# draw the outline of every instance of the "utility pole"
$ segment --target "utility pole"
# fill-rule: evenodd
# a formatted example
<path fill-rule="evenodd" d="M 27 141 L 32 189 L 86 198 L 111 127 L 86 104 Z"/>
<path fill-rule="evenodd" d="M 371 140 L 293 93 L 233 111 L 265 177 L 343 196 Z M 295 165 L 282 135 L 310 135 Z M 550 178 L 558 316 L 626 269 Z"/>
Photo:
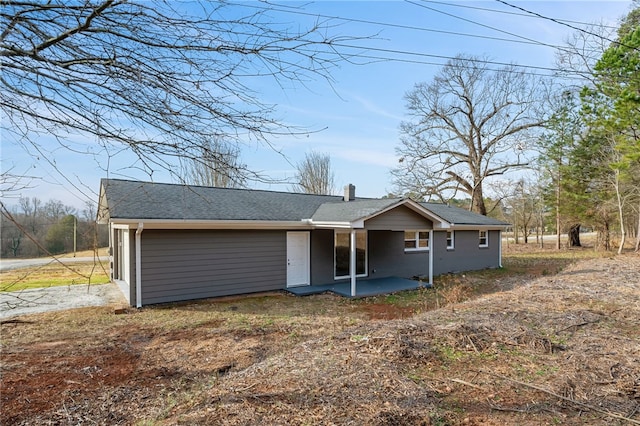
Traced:
<path fill-rule="evenodd" d="M 76 257 L 77 239 L 77 218 L 74 214 L 74 222 L 73 241 L 73 250 L 74 252 L 73 257 Z"/>

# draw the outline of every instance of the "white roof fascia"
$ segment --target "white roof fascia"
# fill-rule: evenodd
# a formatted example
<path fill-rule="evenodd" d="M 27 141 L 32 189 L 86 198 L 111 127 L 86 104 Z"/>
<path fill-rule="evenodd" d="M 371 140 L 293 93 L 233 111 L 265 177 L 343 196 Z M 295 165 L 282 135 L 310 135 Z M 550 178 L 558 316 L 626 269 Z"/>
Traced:
<path fill-rule="evenodd" d="M 351 223 L 351 227 L 355 229 L 361 229 L 365 228 L 365 223 L 364 225 L 365 220 L 363 219 L 359 219 Z"/>
<path fill-rule="evenodd" d="M 313 227 L 309 222 L 303 221 L 266 221 L 244 220 L 183 220 L 179 219 L 175 220 L 157 219 L 111 219 L 111 223 L 115 225 L 128 225 L 130 229 L 136 228 L 139 222 L 144 222 L 145 230 L 154 229 L 257 229 L 261 230 L 278 229 L 290 229 L 294 228 L 305 229 L 312 229 Z"/>
<path fill-rule="evenodd" d="M 309 222 L 312 226 L 314 228 L 340 229 L 351 229 L 355 227 L 353 222 L 337 222 L 319 221 L 315 221 L 309 220 Z"/>
<path fill-rule="evenodd" d="M 445 222 L 438 223 L 434 222 L 433 228 L 434 230 L 451 229 L 453 225 L 445 221 Z"/>

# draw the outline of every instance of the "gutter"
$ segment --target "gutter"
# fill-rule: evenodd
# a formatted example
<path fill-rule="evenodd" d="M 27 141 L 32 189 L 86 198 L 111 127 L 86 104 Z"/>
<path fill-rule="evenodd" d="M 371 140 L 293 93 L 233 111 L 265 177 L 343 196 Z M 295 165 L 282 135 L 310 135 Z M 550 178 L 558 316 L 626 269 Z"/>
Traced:
<path fill-rule="evenodd" d="M 501 231 L 505 229 L 508 225 L 498 225 L 470 224 L 458 224 L 452 223 L 449 229 L 452 230 L 476 230 L 497 231 Z M 435 226 L 434 229 L 438 229 Z"/>
<path fill-rule="evenodd" d="M 314 229 L 325 229 L 323 228 L 332 229 L 348 229 L 363 228 L 363 226 L 359 226 L 358 227 L 359 223 L 353 222 L 341 222 L 319 221 L 315 221 L 311 220 L 311 225 L 312 223 Z"/>
<path fill-rule="evenodd" d="M 136 307 L 141 309 L 142 305 L 141 271 L 141 234 L 145 225 L 141 222 L 139 222 L 135 235 L 135 245 L 136 251 L 135 255 L 136 275 Z"/>
<path fill-rule="evenodd" d="M 259 229 L 263 230 L 272 229 L 310 229 L 310 223 L 303 221 L 267 221 L 263 220 L 259 221 L 245 220 L 196 220 L 172 219 L 168 220 L 164 219 L 126 218 L 114 218 L 112 221 L 124 226 L 133 227 L 144 219 L 144 228 L 147 229 L 252 229 L 250 230 Z"/>

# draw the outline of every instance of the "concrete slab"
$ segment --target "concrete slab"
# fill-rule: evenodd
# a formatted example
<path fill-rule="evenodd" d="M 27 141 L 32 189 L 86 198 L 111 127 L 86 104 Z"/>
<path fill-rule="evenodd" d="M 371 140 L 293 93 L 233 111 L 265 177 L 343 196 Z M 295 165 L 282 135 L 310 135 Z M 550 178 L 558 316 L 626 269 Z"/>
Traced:
<path fill-rule="evenodd" d="M 356 285 L 356 298 L 361 297 L 366 297 L 384 294 L 388 294 L 408 290 L 413 290 L 422 287 L 429 287 L 429 284 L 424 282 L 397 277 L 387 277 L 385 278 L 380 278 L 364 280 L 357 280 Z M 301 296 L 331 292 L 346 297 L 351 297 L 351 286 L 348 281 L 343 283 L 287 288 L 288 291 L 296 295 Z"/>

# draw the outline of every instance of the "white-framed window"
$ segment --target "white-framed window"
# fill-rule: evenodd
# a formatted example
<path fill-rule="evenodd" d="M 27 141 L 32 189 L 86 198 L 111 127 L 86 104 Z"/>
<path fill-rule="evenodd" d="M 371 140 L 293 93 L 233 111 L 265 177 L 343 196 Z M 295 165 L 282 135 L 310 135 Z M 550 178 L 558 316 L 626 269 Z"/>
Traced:
<path fill-rule="evenodd" d="M 479 230 L 479 247 L 488 247 L 489 243 L 488 239 L 488 231 Z"/>
<path fill-rule="evenodd" d="M 350 231 L 346 230 L 344 231 L 336 230 L 334 238 L 334 278 L 337 279 L 349 278 L 350 274 Z M 367 230 L 356 230 L 356 277 L 367 277 L 367 264 L 368 260 L 367 251 Z"/>
<path fill-rule="evenodd" d="M 429 237 L 429 231 L 421 230 L 406 230 L 404 233 L 404 252 L 413 251 L 428 251 L 430 246 Z"/>
<path fill-rule="evenodd" d="M 454 231 L 447 231 L 446 234 L 446 246 L 447 250 L 454 250 L 455 246 L 455 235 Z"/>

